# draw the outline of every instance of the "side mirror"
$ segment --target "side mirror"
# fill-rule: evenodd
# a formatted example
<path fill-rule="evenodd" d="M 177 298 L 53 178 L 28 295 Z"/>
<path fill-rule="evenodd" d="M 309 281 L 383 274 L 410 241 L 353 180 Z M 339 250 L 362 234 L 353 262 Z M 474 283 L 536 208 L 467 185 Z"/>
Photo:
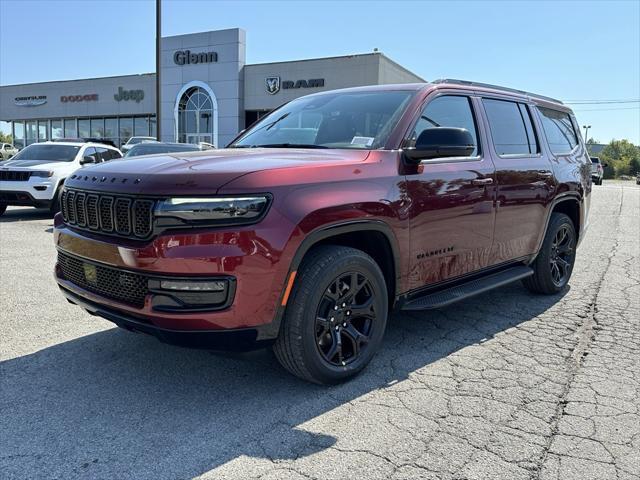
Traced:
<path fill-rule="evenodd" d="M 416 141 L 415 147 L 404 150 L 404 154 L 411 162 L 418 163 L 422 160 L 436 158 L 459 157 L 463 157 L 471 155 L 475 149 L 475 146 L 473 138 L 468 130 L 462 128 L 442 127 L 435 127 L 423 130 L 418 137 Z"/>
<path fill-rule="evenodd" d="M 95 159 L 91 156 L 85 156 L 80 160 L 80 164 L 83 165 L 90 163 L 95 163 Z"/>

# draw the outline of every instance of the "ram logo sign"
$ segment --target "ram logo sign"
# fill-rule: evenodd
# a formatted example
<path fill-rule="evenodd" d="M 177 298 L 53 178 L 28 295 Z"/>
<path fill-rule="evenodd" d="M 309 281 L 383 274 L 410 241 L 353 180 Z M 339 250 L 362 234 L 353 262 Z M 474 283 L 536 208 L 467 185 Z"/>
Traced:
<path fill-rule="evenodd" d="M 275 76 L 273 77 L 267 77 L 265 81 L 266 81 L 266 89 L 269 94 L 273 95 L 277 93 L 280 89 L 280 78 L 279 76 Z"/>
<path fill-rule="evenodd" d="M 293 80 L 287 80 L 281 81 L 279 75 L 265 78 L 266 84 L 266 89 L 269 94 L 274 95 L 282 89 L 316 88 L 320 88 L 325 86 L 325 78 L 291 81 Z"/>

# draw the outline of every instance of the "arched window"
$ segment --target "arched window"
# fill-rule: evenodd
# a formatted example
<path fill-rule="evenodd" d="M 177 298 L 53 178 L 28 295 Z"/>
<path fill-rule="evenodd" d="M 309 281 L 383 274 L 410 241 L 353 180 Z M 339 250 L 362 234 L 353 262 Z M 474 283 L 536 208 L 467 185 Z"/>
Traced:
<path fill-rule="evenodd" d="M 179 98 L 177 106 L 177 141 L 184 143 L 194 143 L 203 142 L 214 143 L 216 135 L 213 134 L 217 129 L 215 125 L 217 109 L 215 103 L 210 94 L 203 88 L 199 86 L 193 86 L 186 89 Z"/>

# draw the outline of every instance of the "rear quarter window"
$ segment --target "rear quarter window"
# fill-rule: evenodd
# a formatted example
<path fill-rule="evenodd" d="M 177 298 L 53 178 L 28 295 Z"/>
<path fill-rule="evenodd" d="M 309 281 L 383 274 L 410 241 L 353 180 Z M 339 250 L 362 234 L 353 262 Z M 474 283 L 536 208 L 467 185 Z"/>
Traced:
<path fill-rule="evenodd" d="M 537 107 L 540 114 L 541 121 L 547 140 L 550 149 L 552 153 L 557 155 L 570 153 L 578 144 L 578 139 L 570 115 L 567 113 L 543 107 Z"/>

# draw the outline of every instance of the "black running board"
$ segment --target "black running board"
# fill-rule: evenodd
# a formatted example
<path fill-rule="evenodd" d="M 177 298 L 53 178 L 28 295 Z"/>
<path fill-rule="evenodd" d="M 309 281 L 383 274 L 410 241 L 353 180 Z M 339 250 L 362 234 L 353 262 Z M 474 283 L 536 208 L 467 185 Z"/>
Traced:
<path fill-rule="evenodd" d="M 424 295 L 404 304 L 401 308 L 403 310 L 424 310 L 440 308 L 488 291 L 514 282 L 533 275 L 533 270 L 529 267 L 523 265 L 521 266 L 515 266 L 501 271 L 460 284 L 430 293 Z"/>

